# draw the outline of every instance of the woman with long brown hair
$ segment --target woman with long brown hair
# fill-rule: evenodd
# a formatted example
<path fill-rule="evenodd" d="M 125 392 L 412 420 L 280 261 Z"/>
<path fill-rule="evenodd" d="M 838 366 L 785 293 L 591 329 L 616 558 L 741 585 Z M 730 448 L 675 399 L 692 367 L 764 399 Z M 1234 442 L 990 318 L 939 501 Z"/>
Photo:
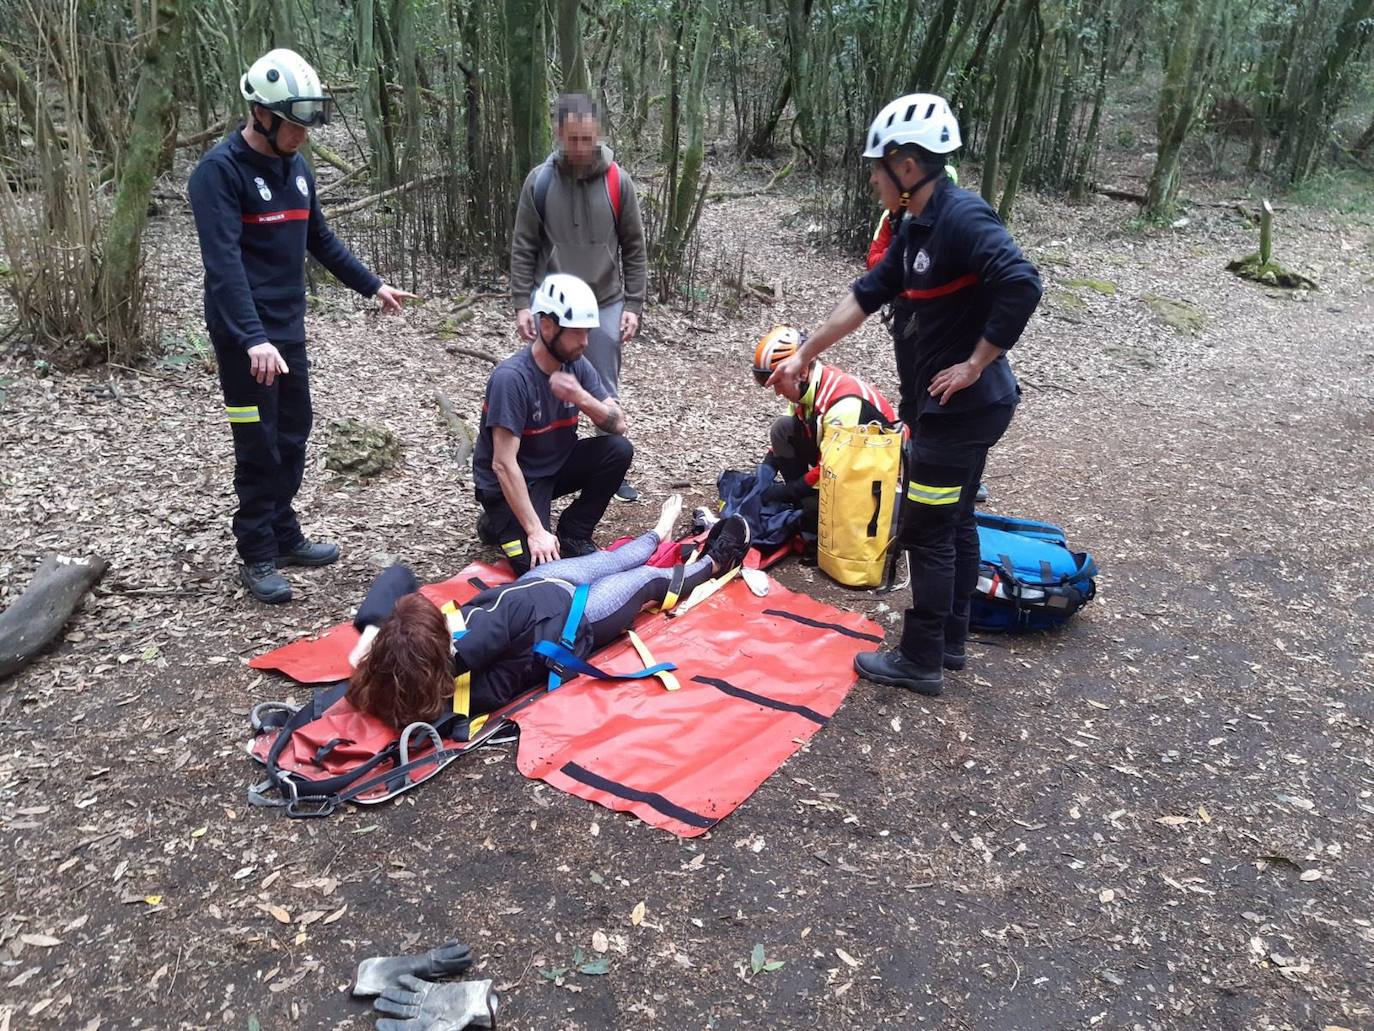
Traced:
<path fill-rule="evenodd" d="M 353 620 L 362 636 L 350 659 L 356 668 L 346 695 L 354 707 L 400 728 L 416 721 L 430 721 L 451 708 L 455 688 L 468 693 L 468 715 L 492 711 L 544 680 L 549 670 L 532 650 L 538 641 L 558 641 L 570 612 L 576 587 L 590 585 L 572 650 L 582 659 L 611 641 L 628 627 L 646 603 L 662 603 L 672 587 L 684 597 L 701 584 L 742 563 L 749 546 L 749 526 L 739 515 L 716 522 L 698 559 L 677 570 L 644 565 L 670 533 L 683 505 L 675 494 L 665 501 L 655 527 L 621 548 L 538 565 L 512 583 L 484 590 L 460 608 L 453 622 L 417 592 L 416 576 L 405 566 L 391 566 L 378 577 Z"/>

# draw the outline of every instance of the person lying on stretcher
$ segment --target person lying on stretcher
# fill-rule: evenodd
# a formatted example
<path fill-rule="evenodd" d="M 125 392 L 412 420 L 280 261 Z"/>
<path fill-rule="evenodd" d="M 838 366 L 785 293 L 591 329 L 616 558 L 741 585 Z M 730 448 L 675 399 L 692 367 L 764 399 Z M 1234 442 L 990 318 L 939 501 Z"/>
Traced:
<path fill-rule="evenodd" d="M 683 507 L 680 495 L 666 499 L 655 527 L 619 549 L 541 564 L 511 583 L 486 589 L 447 615 L 420 594 L 416 578 L 409 568 L 398 564 L 381 572 L 359 608 L 353 624 L 363 634 L 349 661 L 355 668 L 346 697 L 356 708 L 401 729 L 416 721 L 429 722 L 450 709 L 470 715 L 492 711 L 545 680 L 550 670 L 532 650 L 538 641 L 558 642 L 568 620 L 577 586 L 590 585 L 572 649 L 582 659 L 626 631 L 644 605 L 685 598 L 697 587 L 741 564 L 749 547 L 749 527 L 738 515 L 715 523 L 697 560 L 671 569 L 644 565 L 669 534 Z"/>

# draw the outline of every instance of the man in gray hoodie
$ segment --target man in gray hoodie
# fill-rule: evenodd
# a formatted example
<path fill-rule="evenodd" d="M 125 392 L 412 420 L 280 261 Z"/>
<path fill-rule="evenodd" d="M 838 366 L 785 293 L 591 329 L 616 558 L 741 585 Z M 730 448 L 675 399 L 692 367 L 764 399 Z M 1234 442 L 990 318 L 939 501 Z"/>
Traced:
<path fill-rule="evenodd" d="M 557 149 L 527 175 L 520 194 L 511 248 L 511 288 L 518 332 L 524 340 L 533 341 L 537 331 L 530 307 L 534 287 L 550 273 L 570 273 L 587 283 L 596 295 L 601 325 L 590 332 L 586 356 L 611 394 L 618 397 L 622 347 L 637 334 L 647 283 L 647 261 L 643 227 L 633 180 L 614 160 L 611 149 L 603 143 L 596 103 L 580 93 L 560 96 L 556 112 Z M 639 494 L 626 480 L 615 494 L 617 500 L 635 501 Z"/>

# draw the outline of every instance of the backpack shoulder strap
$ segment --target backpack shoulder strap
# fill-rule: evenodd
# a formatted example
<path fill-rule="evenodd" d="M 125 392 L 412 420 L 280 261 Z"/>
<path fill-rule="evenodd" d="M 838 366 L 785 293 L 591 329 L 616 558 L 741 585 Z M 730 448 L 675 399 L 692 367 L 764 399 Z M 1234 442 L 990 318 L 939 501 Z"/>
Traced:
<path fill-rule="evenodd" d="M 547 196 L 555 173 L 552 159 L 546 159 L 537 172 L 533 190 L 535 207 L 541 223 L 546 221 Z"/>
<path fill-rule="evenodd" d="M 608 166 L 605 178 L 606 189 L 614 220 L 618 230 L 622 199 L 620 171 L 618 164 L 613 161 Z"/>

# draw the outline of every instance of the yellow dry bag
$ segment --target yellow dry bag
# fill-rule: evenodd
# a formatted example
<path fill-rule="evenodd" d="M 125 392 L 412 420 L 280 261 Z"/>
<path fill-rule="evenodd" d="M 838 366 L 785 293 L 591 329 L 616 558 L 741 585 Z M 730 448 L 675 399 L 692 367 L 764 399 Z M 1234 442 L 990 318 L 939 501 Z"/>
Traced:
<path fill-rule="evenodd" d="M 903 440 L 899 429 L 871 423 L 856 427 L 826 427 L 821 457 L 818 538 L 818 559 L 820 568 L 837 582 L 852 587 L 876 587 L 883 582 L 887 553 L 894 537 Z"/>

